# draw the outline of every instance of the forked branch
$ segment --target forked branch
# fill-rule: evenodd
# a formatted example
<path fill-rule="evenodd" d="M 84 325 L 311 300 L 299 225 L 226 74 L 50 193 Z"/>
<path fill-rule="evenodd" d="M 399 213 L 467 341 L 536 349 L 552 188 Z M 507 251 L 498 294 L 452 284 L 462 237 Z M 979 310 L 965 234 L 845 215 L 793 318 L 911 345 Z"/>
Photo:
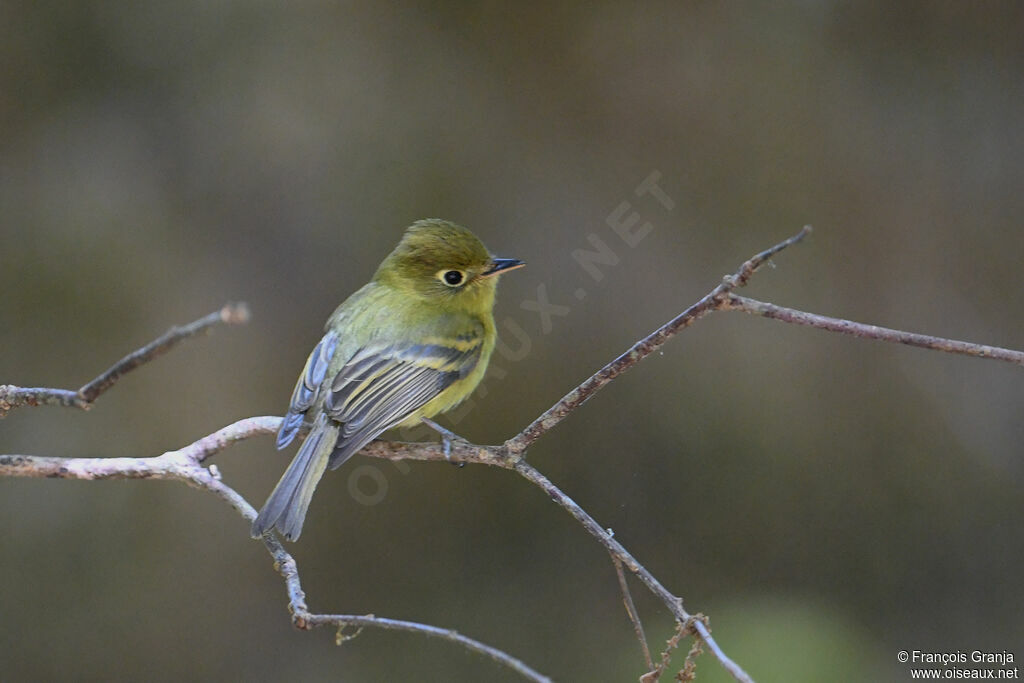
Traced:
<path fill-rule="evenodd" d="M 54 458 L 20 455 L 0 455 L 0 474 L 11 476 L 96 480 L 101 479 L 168 479 L 181 481 L 191 486 L 212 492 L 233 507 L 250 525 L 258 513 L 238 492 L 223 482 L 215 465 L 204 467 L 203 463 L 215 454 L 233 444 L 256 435 L 276 433 L 281 421 L 279 417 L 265 416 L 242 419 L 181 449 L 153 457 L 137 458 Z M 537 672 L 519 660 L 495 648 L 454 631 L 424 624 L 366 615 L 324 614 L 313 613 L 307 607 L 296 562 L 274 535 L 268 533 L 262 540 L 285 582 L 293 624 L 305 630 L 321 626 L 336 626 L 339 643 L 346 638 L 341 631 L 347 627 L 368 627 L 412 632 L 449 641 L 495 660 L 537 683 L 550 683 L 550 679 Z"/>

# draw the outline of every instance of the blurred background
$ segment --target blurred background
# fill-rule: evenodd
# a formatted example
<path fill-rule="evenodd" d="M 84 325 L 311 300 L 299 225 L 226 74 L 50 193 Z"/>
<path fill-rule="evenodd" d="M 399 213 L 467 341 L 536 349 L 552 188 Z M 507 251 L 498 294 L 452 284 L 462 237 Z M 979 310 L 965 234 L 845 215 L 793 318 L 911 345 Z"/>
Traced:
<path fill-rule="evenodd" d="M 157 455 L 245 416 L 282 413 L 298 372 L 332 309 L 366 280 L 412 220 L 438 215 L 473 228 L 494 253 L 530 263 L 502 281 L 497 318 L 507 346 L 471 407 L 446 422 L 470 440 L 494 444 L 512 435 L 588 375 L 698 298 L 752 254 L 813 223 L 817 231 L 756 276 L 744 294 L 823 314 L 1020 349 L 1024 346 L 1024 191 L 1024 8 L 1015 3 L 567 3 L 549 4 L 183 2 L 2 3 L 0 18 L 0 382 L 76 389 L 132 348 L 234 300 L 250 302 L 253 322 L 188 344 L 125 378 L 89 412 L 22 408 L 0 422 L 0 453 L 76 456 Z M 584 507 L 693 610 L 707 613 L 723 648 L 760 681 L 908 680 L 898 650 L 1024 650 L 1023 374 L 1020 367 L 849 338 L 730 312 L 702 320 L 606 389 L 530 450 L 528 459 Z M 241 518 L 216 498 L 173 482 L 81 482 L 5 479 L 0 481 L 0 676 L 5 680 L 176 680 L 517 681 L 517 676 L 455 646 L 410 635 L 368 631 L 339 649 L 330 632 L 300 633 L 290 626 L 282 582 Z M 322 481 L 295 553 L 312 610 L 406 618 L 452 628 L 510 652 L 559 681 L 635 681 L 644 666 L 606 553 L 541 492 L 504 470 L 356 459 Z M 291 458 L 261 437 L 215 457 L 225 479 L 258 508 Z M 634 581 L 634 594 L 656 652 L 673 629 L 664 608 Z M 616 255 L 596 276 L 572 256 L 598 238 Z M 651 228 L 631 247 L 608 224 L 634 214 Z M 547 322 L 531 308 L 540 290 L 559 310 Z M 700 680 L 725 680 L 712 659 L 699 663 Z M 663 196 L 635 191 L 655 171 Z"/>

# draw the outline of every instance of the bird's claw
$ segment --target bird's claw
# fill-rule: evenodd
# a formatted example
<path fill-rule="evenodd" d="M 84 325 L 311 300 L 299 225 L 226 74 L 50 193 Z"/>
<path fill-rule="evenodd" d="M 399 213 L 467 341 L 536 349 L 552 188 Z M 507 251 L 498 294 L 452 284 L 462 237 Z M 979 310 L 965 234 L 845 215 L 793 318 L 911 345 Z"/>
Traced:
<path fill-rule="evenodd" d="M 430 419 L 426 418 L 421 418 L 422 422 L 436 431 L 440 435 L 443 453 L 445 457 L 446 461 L 461 468 L 465 466 L 465 462 L 451 462 L 452 443 L 454 440 L 465 441 L 463 438 Z"/>
<path fill-rule="evenodd" d="M 452 439 L 448 436 L 442 433 L 441 438 L 443 453 L 447 461 L 451 464 L 461 468 L 465 466 L 466 462 L 451 462 Z"/>

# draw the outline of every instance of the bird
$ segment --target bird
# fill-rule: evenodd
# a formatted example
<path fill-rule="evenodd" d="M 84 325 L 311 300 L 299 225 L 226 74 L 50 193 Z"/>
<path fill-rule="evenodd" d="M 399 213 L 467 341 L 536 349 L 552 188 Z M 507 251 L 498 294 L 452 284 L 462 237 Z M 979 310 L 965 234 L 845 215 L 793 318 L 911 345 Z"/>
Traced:
<path fill-rule="evenodd" d="M 289 542 L 298 540 L 315 489 L 326 469 L 335 469 L 386 430 L 425 423 L 441 431 L 446 455 L 450 454 L 450 433 L 428 419 L 455 407 L 471 394 L 483 378 L 498 337 L 493 315 L 498 276 L 526 265 L 519 259 L 494 257 L 469 229 L 442 219 L 423 219 L 408 226 L 396 248 L 382 261 L 371 280 L 338 306 L 325 325 L 325 334 L 312 350 L 297 381 L 277 435 L 276 447 L 283 450 L 295 439 L 305 422 L 311 425 L 307 436 L 252 524 L 251 535 L 257 539 L 276 527 Z"/>

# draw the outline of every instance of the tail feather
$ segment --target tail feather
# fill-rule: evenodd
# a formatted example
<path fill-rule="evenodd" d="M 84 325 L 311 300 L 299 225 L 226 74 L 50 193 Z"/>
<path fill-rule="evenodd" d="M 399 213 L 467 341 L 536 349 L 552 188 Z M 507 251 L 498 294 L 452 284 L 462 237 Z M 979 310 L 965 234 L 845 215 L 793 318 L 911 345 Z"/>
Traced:
<path fill-rule="evenodd" d="M 321 414 L 296 455 L 262 508 L 252 526 L 251 535 L 257 539 L 275 525 L 283 534 L 286 540 L 293 541 L 299 538 L 310 502 L 317 485 L 327 466 L 328 460 L 338 438 L 339 427 Z"/>

